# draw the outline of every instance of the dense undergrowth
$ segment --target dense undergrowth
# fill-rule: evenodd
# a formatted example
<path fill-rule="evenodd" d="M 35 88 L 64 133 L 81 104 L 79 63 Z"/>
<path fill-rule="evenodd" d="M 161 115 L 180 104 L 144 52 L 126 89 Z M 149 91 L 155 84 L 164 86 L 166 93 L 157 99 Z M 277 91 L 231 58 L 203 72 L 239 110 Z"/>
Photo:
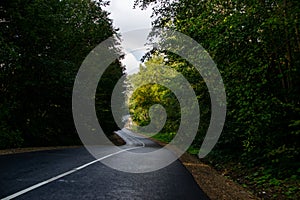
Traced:
<path fill-rule="evenodd" d="M 300 189 L 299 191 L 300 182 L 299 171 L 289 172 L 287 176 L 285 172 L 281 174 L 275 169 L 271 166 L 267 166 L 263 163 L 255 165 L 247 162 L 247 160 L 244 160 L 237 156 L 236 157 L 232 151 L 230 154 L 222 154 L 216 150 L 213 150 L 207 157 L 200 160 L 203 162 L 208 164 L 213 167 L 223 175 L 229 178 L 242 186 L 246 189 L 249 190 L 258 197 L 262 199 L 278 200 L 291 199 L 300 199 Z M 153 136 L 154 139 L 167 143 L 172 140 L 175 134 L 159 133 Z M 198 155 L 199 151 L 199 147 L 192 146 L 186 151 L 193 155 Z"/>

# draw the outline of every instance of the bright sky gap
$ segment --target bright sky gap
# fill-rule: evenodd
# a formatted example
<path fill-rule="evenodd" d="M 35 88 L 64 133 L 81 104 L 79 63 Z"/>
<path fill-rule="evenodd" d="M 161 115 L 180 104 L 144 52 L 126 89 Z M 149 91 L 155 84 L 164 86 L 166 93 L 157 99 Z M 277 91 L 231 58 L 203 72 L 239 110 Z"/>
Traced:
<path fill-rule="evenodd" d="M 110 5 L 104 8 L 106 10 L 110 13 L 109 17 L 113 20 L 113 26 L 120 29 L 119 33 L 125 33 L 129 31 L 140 29 L 151 29 L 151 18 L 150 18 L 152 11 L 151 7 L 145 10 L 140 10 L 139 8 L 133 9 L 134 0 L 111 0 Z M 126 73 L 130 74 L 138 72 L 139 66 L 141 62 L 139 61 L 145 53 L 147 48 L 140 48 L 129 52 L 125 52 L 126 56 L 122 62 L 126 67 Z M 125 50 L 126 48 L 126 41 L 122 41 L 122 45 Z M 146 36 L 144 36 L 146 44 Z"/>

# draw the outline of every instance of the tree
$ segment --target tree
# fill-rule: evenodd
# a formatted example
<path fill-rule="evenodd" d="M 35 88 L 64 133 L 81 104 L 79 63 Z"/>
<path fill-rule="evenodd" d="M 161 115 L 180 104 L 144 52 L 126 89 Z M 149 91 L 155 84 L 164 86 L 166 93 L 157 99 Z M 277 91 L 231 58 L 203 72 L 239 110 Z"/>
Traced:
<path fill-rule="evenodd" d="M 67 144 L 78 142 L 72 119 L 71 100 L 73 83 L 77 72 L 86 55 L 98 44 L 114 34 L 116 30 L 112 29 L 112 22 L 108 17 L 108 13 L 101 8 L 108 3 L 104 1 L 80 0 L 5 0 L 0 2 L 0 24 L 1 28 L 0 41 L 1 45 L 0 66 L 1 117 L 1 126 L 10 132 L 17 132 L 24 141 L 24 145 L 48 145 Z M 117 77 L 124 72 L 119 62 L 116 63 L 112 68 L 119 73 L 108 75 Z M 108 89 L 104 92 L 109 95 Z"/>
<path fill-rule="evenodd" d="M 284 0 L 272 1 L 229 1 L 211 0 L 207 1 L 183 0 L 170 2 L 163 0 L 137 0 L 135 5 L 144 8 L 150 4 L 155 3 L 154 12 L 155 19 L 153 23 L 153 27 L 168 27 L 184 33 L 199 42 L 210 54 L 219 67 L 225 84 L 228 102 L 227 118 L 224 130 L 215 152 L 222 153 L 228 156 L 235 156 L 243 158 L 245 163 L 252 166 L 260 164 L 271 166 L 273 173 L 282 176 L 290 175 L 300 165 L 296 158 L 299 157 L 299 99 L 300 52 L 299 21 L 300 6 L 299 1 L 288 1 Z M 193 76 L 195 72 L 191 71 L 184 74 L 186 76 Z M 190 65 L 186 64 L 181 69 L 188 69 Z M 170 60 L 176 63 L 176 59 Z M 196 143 L 202 143 L 199 139 Z"/>
<path fill-rule="evenodd" d="M 180 122 L 180 110 L 179 103 L 176 97 L 172 91 L 168 88 L 158 83 L 158 82 L 167 83 L 171 78 L 176 78 L 176 74 L 175 74 L 170 71 L 166 71 L 163 66 L 165 62 L 163 55 L 155 55 L 144 63 L 144 65 L 140 65 L 140 71 L 137 73 L 129 76 L 127 81 L 134 90 L 135 91 L 129 91 L 129 98 L 128 102 L 130 111 L 134 122 L 139 126 L 144 126 L 149 124 L 150 122 L 149 110 L 152 105 L 158 104 L 164 107 L 166 111 L 167 115 L 167 119 L 166 123 L 161 131 L 166 133 L 170 132 L 173 133 L 177 132 Z M 158 124 L 162 120 L 157 120 Z"/>

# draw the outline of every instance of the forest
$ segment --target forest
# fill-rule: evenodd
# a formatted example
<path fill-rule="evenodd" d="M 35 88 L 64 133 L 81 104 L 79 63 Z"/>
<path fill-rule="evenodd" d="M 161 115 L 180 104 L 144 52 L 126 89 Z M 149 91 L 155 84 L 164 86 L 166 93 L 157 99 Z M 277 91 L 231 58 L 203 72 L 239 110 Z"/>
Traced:
<path fill-rule="evenodd" d="M 108 17 L 108 13 L 101 8 L 108 3 L 103 1 L 79 0 L 66 0 L 62 1 L 54 0 L 1 0 L 0 5 L 0 94 L 0 149 L 33 146 L 47 146 L 81 144 L 75 128 L 72 115 L 72 89 L 77 72 L 83 60 L 94 47 L 118 31 L 112 27 L 112 22 Z M 110 110 L 110 99 L 113 86 L 124 73 L 124 68 L 118 59 L 108 67 L 101 80 L 96 95 L 96 105 L 98 117 L 103 129 L 109 134 L 117 129 Z"/>
<path fill-rule="evenodd" d="M 137 0 L 135 6 L 145 10 L 149 5 L 153 6 L 153 28 L 166 28 L 175 30 L 185 34 L 194 39 L 205 48 L 216 63 L 224 82 L 227 99 L 227 113 L 225 125 L 221 136 L 215 148 L 204 160 L 220 170 L 228 169 L 233 177 L 246 187 L 256 190 L 271 190 L 273 195 L 267 198 L 299 199 L 299 169 L 300 98 L 300 24 L 299 20 L 300 2 L 284 0 L 267 1 L 255 0 L 251 1 L 191 0 L 168 1 L 164 0 Z M 138 73 L 129 76 L 129 80 L 133 86 L 152 78 L 151 74 L 155 74 L 159 64 L 169 66 L 184 75 L 192 86 L 197 96 L 201 114 L 201 119 L 197 136 L 189 150 L 190 153 L 197 154 L 209 125 L 211 112 L 209 96 L 205 82 L 195 68 L 189 62 L 170 52 L 156 50 L 145 58 L 145 64 L 141 65 Z M 158 84 L 147 84 L 134 91 L 129 101 L 130 112 L 136 124 L 141 126 L 149 124 L 150 120 L 148 110 L 152 104 L 164 104 L 168 117 L 166 124 L 160 133 L 153 137 L 166 142 L 170 142 L 176 133 L 180 119 L 179 105 L 172 91 Z M 257 194 L 264 198 L 263 194 Z"/>
<path fill-rule="evenodd" d="M 299 160 L 300 108 L 300 0 L 177 0 L 173 1 L 163 0 L 135 0 L 135 9 L 146 9 L 149 5 L 153 6 L 153 28 L 163 28 L 176 30 L 192 38 L 205 48 L 216 64 L 222 76 L 227 96 L 227 115 L 223 131 L 217 144 L 213 150 L 203 161 L 222 171 L 227 170 L 229 176 L 245 187 L 257 192 L 258 196 L 265 199 L 300 199 L 299 190 L 300 164 Z M 108 12 L 101 9 L 110 2 L 87 0 L 0 0 L 0 149 L 35 146 L 73 145 L 80 143 L 74 124 L 72 114 L 72 90 L 77 71 L 87 54 L 97 45 L 109 37 L 118 33 L 118 29 L 114 28 Z M 138 73 L 128 76 L 128 80 L 134 85 L 149 79 L 159 64 L 168 65 L 184 76 L 190 83 L 197 96 L 201 115 L 201 122 L 196 137 L 188 152 L 197 155 L 209 125 L 211 113 L 210 100 L 206 85 L 202 77 L 190 63 L 173 53 L 154 50 L 145 57 Z M 176 133 L 180 119 L 178 102 L 172 91 L 158 84 L 148 84 L 134 91 L 128 102 L 132 118 L 137 125 L 147 125 L 150 121 L 148 110 L 152 104 L 162 104 L 168 115 L 167 121 L 161 132 L 153 137 L 165 142 L 170 142 Z M 122 56 L 120 52 L 120 59 L 111 64 L 101 79 L 96 95 L 96 108 L 99 122 L 106 133 L 110 134 L 117 129 L 110 109 L 111 95 L 114 85 L 124 73 L 125 68 L 120 61 Z M 270 191 L 271 196 L 262 196 L 261 190 Z"/>

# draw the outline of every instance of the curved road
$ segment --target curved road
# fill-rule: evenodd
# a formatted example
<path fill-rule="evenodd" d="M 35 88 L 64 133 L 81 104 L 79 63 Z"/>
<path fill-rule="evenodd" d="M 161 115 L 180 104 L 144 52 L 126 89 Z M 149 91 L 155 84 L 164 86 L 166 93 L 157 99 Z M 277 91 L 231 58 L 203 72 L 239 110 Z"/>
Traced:
<path fill-rule="evenodd" d="M 164 168 L 154 172 L 137 174 L 121 172 L 110 168 L 98 161 L 92 156 L 88 152 L 84 147 L 79 148 L 42 151 L 0 156 L 0 199 L 28 199 L 32 200 L 36 199 L 41 200 L 56 199 L 63 200 L 70 199 L 74 200 L 91 199 L 112 200 L 116 199 L 133 200 L 156 200 L 174 200 L 178 199 L 186 200 L 201 199 L 206 200 L 208 198 L 199 187 L 191 175 L 187 170 L 178 160 Z M 117 132 L 127 143 L 121 148 L 137 152 L 143 152 L 161 148 L 159 145 L 146 138 L 136 138 L 135 135 L 127 130 Z M 126 158 L 122 157 L 122 152 L 103 156 L 98 159 L 116 163 L 120 162 L 124 164 L 132 165 L 132 163 L 126 163 Z M 110 147 L 106 146 L 101 149 L 102 152 L 109 152 Z M 139 146 L 140 148 L 132 149 Z"/>

